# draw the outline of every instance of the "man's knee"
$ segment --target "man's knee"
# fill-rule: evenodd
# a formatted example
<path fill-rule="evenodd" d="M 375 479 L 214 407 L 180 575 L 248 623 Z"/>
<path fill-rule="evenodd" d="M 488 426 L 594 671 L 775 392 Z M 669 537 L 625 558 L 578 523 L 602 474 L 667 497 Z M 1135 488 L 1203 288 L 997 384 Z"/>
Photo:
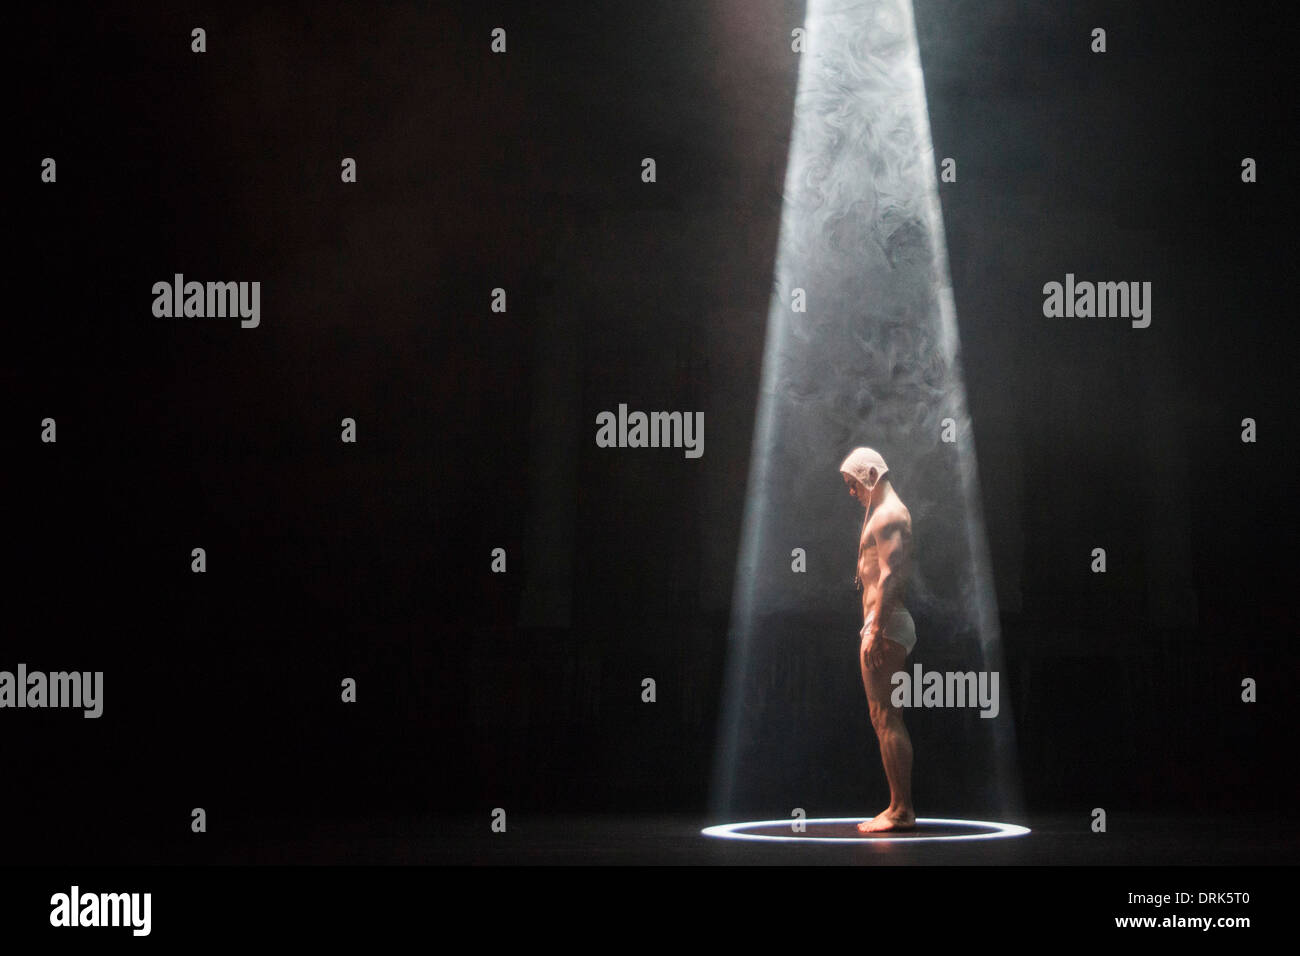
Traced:
<path fill-rule="evenodd" d="M 893 707 L 888 703 L 871 702 L 869 706 L 870 719 L 873 727 L 878 735 L 882 734 L 900 725 L 902 720 L 901 710 Z"/>

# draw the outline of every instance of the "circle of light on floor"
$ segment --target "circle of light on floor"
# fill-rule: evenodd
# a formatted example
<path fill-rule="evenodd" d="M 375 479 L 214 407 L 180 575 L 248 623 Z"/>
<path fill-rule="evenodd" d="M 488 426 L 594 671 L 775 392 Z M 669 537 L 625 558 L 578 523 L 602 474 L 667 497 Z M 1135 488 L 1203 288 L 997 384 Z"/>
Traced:
<path fill-rule="evenodd" d="M 1018 825 L 983 821 L 931 818 L 917 818 L 916 829 L 909 831 L 884 831 L 877 834 L 840 835 L 822 836 L 810 834 L 808 830 L 815 827 L 842 831 L 844 824 L 856 825 L 865 819 L 855 818 L 823 818 L 798 821 L 793 819 L 745 822 L 717 825 L 704 828 L 700 833 L 710 837 L 750 841 L 854 844 L 985 840 L 1021 836 L 1031 832 L 1029 828 Z M 977 829 L 983 832 L 965 833 L 941 833 L 927 834 L 926 830 L 947 830 Z M 782 829 L 784 833 L 763 833 L 743 832 L 757 828 Z M 790 832 L 796 821 L 806 827 L 803 833 Z"/>

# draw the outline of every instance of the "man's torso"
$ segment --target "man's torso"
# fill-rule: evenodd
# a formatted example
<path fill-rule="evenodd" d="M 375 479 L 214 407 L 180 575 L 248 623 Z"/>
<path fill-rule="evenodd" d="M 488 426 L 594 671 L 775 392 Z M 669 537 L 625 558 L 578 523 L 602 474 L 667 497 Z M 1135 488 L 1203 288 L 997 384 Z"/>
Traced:
<path fill-rule="evenodd" d="M 887 535 L 900 531 L 907 544 L 904 551 L 910 553 L 911 524 L 910 515 L 901 501 L 895 497 L 875 508 L 865 523 L 860 540 L 858 567 L 859 580 L 862 586 L 864 615 L 874 608 L 879 598 L 880 563 L 877 535 Z M 895 609 L 904 607 L 904 590 L 909 562 L 905 562 L 897 571 Z"/>

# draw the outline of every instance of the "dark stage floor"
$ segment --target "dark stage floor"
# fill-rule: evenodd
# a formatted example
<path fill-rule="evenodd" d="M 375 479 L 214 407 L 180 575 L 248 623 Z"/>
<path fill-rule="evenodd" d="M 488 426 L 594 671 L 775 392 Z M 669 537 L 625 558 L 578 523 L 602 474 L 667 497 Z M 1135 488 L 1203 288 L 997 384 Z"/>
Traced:
<path fill-rule="evenodd" d="M 187 863 L 252 864 L 543 865 L 755 865 L 1142 865 L 1284 865 L 1300 860 L 1300 820 L 1253 817 L 1180 817 L 1113 814 L 1107 834 L 1090 833 L 1087 813 L 1040 815 L 1009 822 L 1031 827 L 1029 835 L 1001 839 L 948 842 L 901 841 L 885 843 L 864 837 L 860 844 L 742 842 L 701 836 L 703 826 L 724 821 L 671 817 L 509 817 L 507 833 L 492 834 L 486 814 L 480 818 L 393 818 L 364 822 L 315 824 L 301 820 L 286 820 L 241 827 L 238 834 L 201 834 L 167 845 L 137 846 L 127 852 L 106 854 L 101 862 L 114 864 Z M 853 834 L 852 825 L 832 825 L 839 837 Z M 973 832 L 946 828 L 934 833 Z"/>

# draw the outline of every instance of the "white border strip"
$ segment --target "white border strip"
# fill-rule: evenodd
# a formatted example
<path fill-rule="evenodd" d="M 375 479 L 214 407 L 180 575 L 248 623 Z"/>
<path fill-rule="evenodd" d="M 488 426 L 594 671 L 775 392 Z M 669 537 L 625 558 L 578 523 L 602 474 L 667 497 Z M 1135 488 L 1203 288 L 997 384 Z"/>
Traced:
<path fill-rule="evenodd" d="M 967 820 L 932 818 L 918 818 L 915 824 L 992 828 L 993 832 L 955 835 L 902 836 L 821 837 L 793 835 L 769 835 L 739 832 L 743 828 L 770 826 L 791 827 L 797 820 L 793 819 L 758 821 L 716 825 L 702 829 L 701 834 L 709 837 L 755 841 L 852 844 L 873 844 L 878 843 L 980 840 L 1022 836 L 1032 832 L 1029 828 L 1012 824 Z M 800 822 L 806 824 L 835 824 L 863 822 L 864 817 L 808 819 Z"/>

